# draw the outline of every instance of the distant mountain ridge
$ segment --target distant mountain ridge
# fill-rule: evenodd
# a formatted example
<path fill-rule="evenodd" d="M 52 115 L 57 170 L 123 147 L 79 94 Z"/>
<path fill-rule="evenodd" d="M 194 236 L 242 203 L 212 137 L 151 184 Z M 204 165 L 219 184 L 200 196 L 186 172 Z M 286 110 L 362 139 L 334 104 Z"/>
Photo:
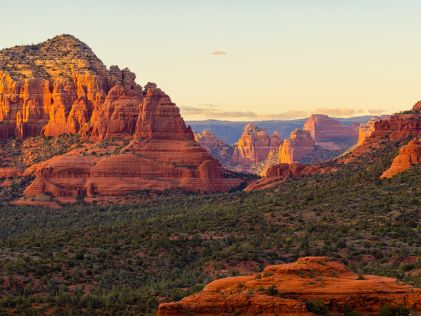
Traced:
<path fill-rule="evenodd" d="M 268 134 L 272 134 L 276 131 L 278 131 L 280 137 L 284 139 L 288 137 L 293 130 L 297 128 L 302 128 L 303 124 L 309 119 L 307 117 L 302 119 L 284 120 L 247 121 L 235 121 L 213 120 L 206 120 L 200 121 L 194 120 L 190 121 L 186 121 L 186 124 L 190 125 L 194 132 L 197 133 L 201 132 L 206 129 L 211 131 L 219 138 L 228 144 L 234 144 L 240 137 L 243 132 L 246 125 L 251 123 L 258 127 L 266 130 Z M 351 125 L 354 123 L 366 123 L 373 116 L 356 116 L 358 117 L 342 118 L 333 118 L 346 125 Z"/>

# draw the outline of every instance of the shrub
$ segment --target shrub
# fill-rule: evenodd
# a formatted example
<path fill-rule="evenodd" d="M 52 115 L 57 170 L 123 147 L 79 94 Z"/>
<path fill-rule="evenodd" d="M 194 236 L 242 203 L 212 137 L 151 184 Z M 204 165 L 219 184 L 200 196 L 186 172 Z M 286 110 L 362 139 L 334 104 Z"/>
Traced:
<path fill-rule="evenodd" d="M 316 301 L 311 301 L 306 303 L 307 310 L 317 315 L 327 315 L 328 310 L 327 306 L 323 303 L 323 301 L 318 300 Z"/>

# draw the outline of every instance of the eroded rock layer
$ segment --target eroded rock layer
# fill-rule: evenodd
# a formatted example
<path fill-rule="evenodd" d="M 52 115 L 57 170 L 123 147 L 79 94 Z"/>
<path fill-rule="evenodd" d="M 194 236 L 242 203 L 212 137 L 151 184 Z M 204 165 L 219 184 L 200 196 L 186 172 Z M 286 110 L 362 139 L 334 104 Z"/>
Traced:
<path fill-rule="evenodd" d="M 319 173 L 324 173 L 336 171 L 344 166 L 344 164 L 354 163 L 367 154 L 383 148 L 392 148 L 407 143 L 410 139 L 419 139 L 421 136 L 421 113 L 409 113 L 405 114 L 398 114 L 373 119 L 368 124 L 361 127 L 360 139 L 357 145 L 353 146 L 351 150 L 336 158 L 323 162 L 307 164 L 308 165 L 298 164 L 294 159 L 293 152 L 294 147 L 292 142 L 287 142 L 287 146 L 283 150 L 283 144 L 280 148 L 280 159 L 279 163 L 268 168 L 264 178 L 257 180 L 246 188 L 246 191 L 259 190 L 274 187 L 292 177 L 299 177 Z M 391 168 L 383 173 L 382 177 L 387 178 L 406 170 L 411 166 L 418 163 L 419 159 L 417 140 L 407 147 L 402 147 L 402 153 L 397 156 L 392 164 Z M 313 155 L 315 151 L 310 151 L 311 143 L 307 139 L 302 153 L 309 155 Z M 307 137 L 300 132 L 301 138 L 308 139 L 308 135 Z"/>
<path fill-rule="evenodd" d="M 221 163 L 226 164 L 230 162 L 233 151 L 233 148 L 224 142 L 220 139 L 210 130 L 206 129 L 201 132 L 196 134 L 195 137 L 196 141 L 214 157 L 218 159 Z"/>
<path fill-rule="evenodd" d="M 0 51 L 0 140 L 38 136 L 57 136 L 61 134 L 81 134 L 83 142 L 79 148 L 29 167 L 24 173 L 25 176 L 34 175 L 36 179 L 25 189 L 25 195 L 32 197 L 47 193 L 55 197 L 66 199 L 86 198 L 105 195 L 120 195 L 139 190 L 150 189 L 162 190 L 171 189 L 211 192 L 226 191 L 239 184 L 239 179 L 228 179 L 220 163 L 196 143 L 191 128 L 185 124 L 178 108 L 164 92 L 157 88 L 156 84 L 148 83 L 143 90 L 135 81 L 136 75 L 129 70 L 111 66 L 108 70 L 88 46 L 70 35 L 61 35 L 37 45 L 18 46 Z"/>
<path fill-rule="evenodd" d="M 176 188 L 188 191 L 196 191 L 210 192 L 227 191 L 241 182 L 237 179 L 227 179 L 219 162 L 215 159 L 195 141 L 191 129 L 185 125 L 175 104 L 171 102 L 170 98 L 158 88 L 152 86 L 146 88 L 143 102 L 140 107 L 137 123 L 133 122 L 132 131 L 135 130 L 134 137 L 127 146 L 116 152 L 109 152 L 108 148 L 97 149 L 93 154 L 92 150 L 84 154 L 79 150 L 72 151 L 64 155 L 58 156 L 27 169 L 26 173 L 36 175 L 35 181 L 23 191 L 26 196 L 36 196 L 48 192 L 56 197 L 65 199 L 90 198 L 97 196 L 105 196 L 122 195 L 139 190 L 146 189 L 164 190 Z M 116 135 L 106 128 L 105 133 L 98 135 Z M 120 132 L 128 130 L 123 128 Z"/>
<path fill-rule="evenodd" d="M 311 135 L 309 131 L 301 130 L 296 128 L 291 134 L 289 139 L 285 139 L 283 143 L 279 149 L 279 163 L 284 163 L 291 164 L 289 163 L 299 162 L 305 157 L 314 151 L 315 147 L 315 142 Z"/>
<path fill-rule="evenodd" d="M 395 279 L 371 275 L 357 275 L 342 264 L 325 257 L 304 257 L 292 263 L 268 266 L 260 273 L 253 275 L 233 277 L 213 281 L 204 288 L 202 292 L 187 297 L 178 302 L 160 304 L 157 316 L 181 315 L 288 315 L 292 316 L 311 315 L 305 304 L 314 301 L 320 301 L 324 303 L 329 311 L 343 313 L 346 308 L 366 314 L 375 314 L 383 305 L 394 306 L 403 306 L 416 311 L 421 311 L 421 289 L 417 289 L 407 284 L 399 282 Z"/>
<path fill-rule="evenodd" d="M 265 130 L 261 129 L 250 123 L 245 126 L 244 131 L 239 140 L 234 150 L 232 158 L 233 163 L 240 164 L 254 163 L 258 163 L 263 161 L 267 158 L 271 145 L 270 146 L 271 139 Z"/>
<path fill-rule="evenodd" d="M 398 155 L 394 159 L 390 168 L 381 174 L 381 178 L 391 178 L 394 176 L 407 170 L 413 166 L 421 163 L 421 140 L 411 140 L 408 144 L 404 145 L 400 150 Z"/>
<path fill-rule="evenodd" d="M 326 115 L 314 114 L 305 122 L 303 129 L 310 132 L 312 138 L 315 140 L 316 144 L 327 150 L 342 150 L 347 148 L 351 146 L 356 143 L 358 136 L 358 129 L 351 126 L 347 126 L 342 124 L 337 120 L 333 119 Z"/>

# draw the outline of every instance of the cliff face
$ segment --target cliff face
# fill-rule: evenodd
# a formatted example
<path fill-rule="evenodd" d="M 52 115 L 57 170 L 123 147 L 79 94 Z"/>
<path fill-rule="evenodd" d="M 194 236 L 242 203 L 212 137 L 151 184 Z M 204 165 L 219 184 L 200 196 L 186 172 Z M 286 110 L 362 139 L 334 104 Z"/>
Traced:
<path fill-rule="evenodd" d="M 311 136 L 315 141 L 317 145 L 325 149 L 330 150 L 343 150 L 351 146 L 356 143 L 358 136 L 358 128 L 343 125 L 338 121 L 327 116 L 328 115 L 313 114 L 305 123 L 303 129 L 310 132 Z"/>
<path fill-rule="evenodd" d="M 396 175 L 405 171 L 417 164 L 421 163 L 421 140 L 411 140 L 408 144 L 404 145 L 400 150 L 398 155 L 394 159 L 390 168 L 384 172 L 381 176 L 381 178 L 391 178 Z"/>
<path fill-rule="evenodd" d="M 78 133 L 90 120 L 92 112 L 102 104 L 113 82 L 110 73 L 89 47 L 70 35 L 62 35 L 38 45 L 24 46 L 19 46 L 0 51 L 0 121 L 3 121 L 1 135 L 3 139 L 10 137 L 26 137 L 39 135 L 43 133 L 47 136 L 55 136 L 62 133 Z"/>
<path fill-rule="evenodd" d="M 226 191 L 239 184 L 239 179 L 226 179 L 222 168 L 218 161 L 210 156 L 194 139 L 191 129 L 184 124 L 178 109 L 168 96 L 153 85 L 145 88 L 145 95 L 141 104 L 136 124 L 130 125 L 135 131 L 133 140 L 128 144 L 119 148 L 110 140 L 110 145 L 101 147 L 88 145 L 85 151 L 77 150 L 58 156 L 27 169 L 26 174 L 33 174 L 37 177 L 24 191 L 25 196 L 36 196 L 48 192 L 62 201 L 73 200 L 79 198 L 92 199 L 98 196 L 120 196 L 137 190 L 148 189 L 163 190 L 177 188 L 188 191 L 200 191 L 209 192 Z M 110 129 L 104 128 L 105 134 L 98 135 L 117 135 L 110 133 Z M 119 132 L 129 133 L 128 130 L 120 129 Z M 114 125 L 103 125 L 109 127 Z"/>
<path fill-rule="evenodd" d="M 381 147 L 386 143 L 391 143 L 400 142 L 421 136 L 421 114 L 416 113 L 412 114 L 396 114 L 391 116 L 375 119 L 369 122 L 367 126 L 362 126 L 361 129 L 360 138 L 357 146 L 349 153 L 338 160 L 340 162 L 350 163 L 360 156 L 366 153 Z"/>
<path fill-rule="evenodd" d="M 291 134 L 289 139 L 285 139 L 283 143 L 279 149 L 279 163 L 285 163 L 289 164 L 291 163 L 298 162 L 306 156 L 313 152 L 315 148 L 315 142 L 311 135 L 309 131 L 301 130 L 296 128 Z"/>
<path fill-rule="evenodd" d="M 395 279 L 371 275 L 358 276 L 342 264 L 325 257 L 304 257 L 292 263 L 268 266 L 259 274 L 245 276 L 231 277 L 214 281 L 207 285 L 202 292 L 187 297 L 178 302 L 160 304 L 157 315 L 161 316 L 176 315 L 240 315 L 289 315 L 294 316 L 311 315 L 306 306 L 306 302 L 317 301 L 322 301 L 330 312 L 338 312 L 343 313 L 346 308 L 368 314 L 378 312 L 383 305 L 398 306 L 402 305 L 417 311 L 421 311 L 421 290 L 400 282 Z"/>
<path fill-rule="evenodd" d="M 382 118 L 379 117 L 377 117 L 370 119 L 368 122 L 359 126 L 357 147 L 363 144 L 367 138 L 369 138 L 374 131 L 375 129 L 375 123 Z"/>
<path fill-rule="evenodd" d="M 232 147 L 225 143 L 209 130 L 204 130 L 200 133 L 197 133 L 195 136 L 196 141 L 214 157 L 218 159 L 222 164 L 227 163 L 230 161 L 233 151 Z"/>
<path fill-rule="evenodd" d="M 177 189 L 208 192 L 225 191 L 239 184 L 239 179 L 226 179 L 222 166 L 195 142 L 193 132 L 184 122 L 177 107 L 166 94 L 154 84 L 148 83 L 143 90 L 135 81 L 136 76 L 126 68 L 122 70 L 115 65 L 107 69 L 88 46 L 69 35 L 62 35 L 37 45 L 16 47 L 0 51 L 0 139 L 31 137 L 39 135 L 54 136 L 66 133 L 73 134 L 80 133 L 83 137 L 82 147 L 32 166 L 25 171 L 24 175 L 35 175 L 35 180 L 25 191 L 25 196 L 36 196 L 48 192 L 57 198 L 70 199 L 122 194 L 145 189 Z"/>
<path fill-rule="evenodd" d="M 357 146 L 355 146 L 348 152 L 336 158 L 323 162 L 314 163 L 315 160 L 306 165 L 296 163 L 300 162 L 296 155 L 296 148 L 300 149 L 298 152 L 301 159 L 305 160 L 302 156 L 313 158 L 317 150 L 317 145 L 315 150 L 311 151 L 312 144 L 309 136 L 298 130 L 298 134 L 295 137 L 291 136 L 291 139 L 303 139 L 303 146 L 297 146 L 297 143 L 286 139 L 280 148 L 279 155 L 280 158 L 279 163 L 268 168 L 266 172 L 265 177 L 250 184 L 245 190 L 248 191 L 266 189 L 277 185 L 292 177 L 304 176 L 316 173 L 324 173 L 336 171 L 341 168 L 343 164 L 347 164 L 356 162 L 365 155 L 373 151 L 396 147 L 403 142 L 408 142 L 408 139 L 421 137 L 421 114 L 415 113 L 410 114 L 397 114 L 374 119 L 368 122 L 368 124 L 361 127 L 360 140 Z M 390 169 L 387 170 L 383 173 L 382 178 L 388 178 L 406 170 L 412 166 L 419 163 L 419 140 L 415 140 L 402 148 L 399 155 L 395 158 Z M 302 163 L 309 163 L 305 161 Z"/>
<path fill-rule="evenodd" d="M 282 143 L 282 139 L 277 131 L 276 131 L 271 135 L 270 139 L 270 143 L 269 154 L 273 154 L 277 152 L 279 148 L 279 147 Z"/>
<path fill-rule="evenodd" d="M 232 158 L 233 163 L 240 164 L 254 163 L 258 163 L 263 161 L 267 158 L 270 148 L 270 138 L 266 131 L 258 128 L 252 124 L 247 124 L 244 129 L 244 131 L 239 140 L 234 150 Z"/>

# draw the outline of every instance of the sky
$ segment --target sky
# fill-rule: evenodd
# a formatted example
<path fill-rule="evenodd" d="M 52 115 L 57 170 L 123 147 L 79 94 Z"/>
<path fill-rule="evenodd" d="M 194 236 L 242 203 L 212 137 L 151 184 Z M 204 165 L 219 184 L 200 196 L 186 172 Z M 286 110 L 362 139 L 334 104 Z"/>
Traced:
<path fill-rule="evenodd" d="M 184 119 L 209 119 L 244 120 L 289 119 L 307 116 L 312 113 L 321 113 L 339 117 L 385 114 L 408 109 L 421 98 L 421 0 L 415 0 L 141 0 L 28 0 L 12 1 L 0 0 L 1 7 L 0 30 L 0 49 L 23 44 L 38 43 L 59 34 L 72 34 L 90 46 L 106 65 L 126 66 L 136 73 L 138 83 L 156 82 L 180 108 Z"/>

